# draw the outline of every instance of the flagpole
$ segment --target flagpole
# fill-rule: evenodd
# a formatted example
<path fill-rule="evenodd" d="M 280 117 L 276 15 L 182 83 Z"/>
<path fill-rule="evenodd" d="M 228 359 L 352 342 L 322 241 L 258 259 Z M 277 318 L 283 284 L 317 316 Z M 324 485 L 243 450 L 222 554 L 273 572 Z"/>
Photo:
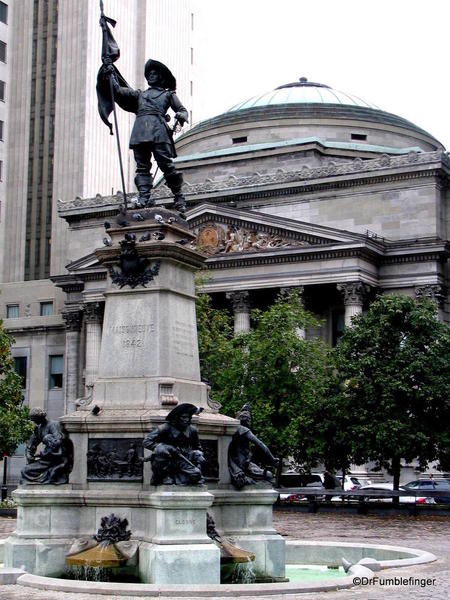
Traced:
<path fill-rule="evenodd" d="M 118 126 L 116 109 L 114 95 L 114 91 L 111 72 L 108 75 L 109 79 L 110 91 L 113 109 L 114 122 L 116 133 L 117 148 L 119 160 L 120 171 L 122 187 L 125 211 L 127 211 L 127 196 L 125 187 L 125 183 L 122 158 L 121 153 L 120 139 Z M 102 24 L 103 34 L 105 37 L 105 29 L 106 25 L 104 21 L 104 9 L 103 0 L 100 0 L 101 24 Z"/>
<path fill-rule="evenodd" d="M 110 89 L 111 97 L 113 105 L 113 111 L 114 121 L 116 132 L 117 148 L 119 160 L 121 178 L 123 194 L 125 211 L 127 211 L 127 195 L 125 189 L 125 184 L 123 167 L 120 142 L 117 120 L 116 106 L 115 105 L 113 83 L 111 73 L 109 76 Z"/>

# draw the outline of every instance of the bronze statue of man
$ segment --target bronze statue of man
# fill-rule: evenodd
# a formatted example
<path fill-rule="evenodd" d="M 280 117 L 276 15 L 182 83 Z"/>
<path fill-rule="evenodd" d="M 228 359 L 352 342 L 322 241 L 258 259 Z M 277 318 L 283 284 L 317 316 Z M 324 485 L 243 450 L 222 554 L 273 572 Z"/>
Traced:
<path fill-rule="evenodd" d="M 152 485 L 196 485 L 204 483 L 202 472 L 202 467 L 206 462 L 203 453 L 196 426 L 191 424 L 192 417 L 204 410 L 189 403 L 182 403 L 170 411 L 163 424 L 153 430 L 144 438 L 143 446 L 153 452 L 150 459 L 152 467 Z"/>
<path fill-rule="evenodd" d="M 269 449 L 251 430 L 251 412 L 249 404 L 245 404 L 235 417 L 239 419 L 240 424 L 237 430 L 233 435 L 228 451 L 228 464 L 231 482 L 235 488 L 240 489 L 247 485 L 251 485 L 263 481 L 271 481 L 273 477 L 272 473 L 266 469 L 261 468 L 252 461 L 252 447 L 256 448 L 261 456 L 267 464 L 277 467 L 279 462 L 277 458 L 273 456 Z"/>
<path fill-rule="evenodd" d="M 185 213 L 186 203 L 182 192 L 183 176 L 176 169 L 172 159 L 176 157 L 171 128 L 167 125 L 170 118 L 167 114 L 169 108 L 175 112 L 175 120 L 182 125 L 188 121 L 188 113 L 175 93 L 176 87 L 176 79 L 166 65 L 153 59 L 148 60 L 145 66 L 145 77 L 149 86 L 145 91 L 137 90 L 121 85 L 117 72 L 110 59 L 104 58 L 104 69 L 111 79 L 115 99 L 121 108 L 137 115 L 131 135 L 129 146 L 133 150 L 136 163 L 136 171 L 135 182 L 139 195 L 136 205 L 140 207 L 151 207 L 154 203 L 150 197 L 153 182 L 151 172 L 151 161 L 152 155 L 163 175 L 167 185 L 174 195 L 174 203 L 173 208 L 181 213 Z"/>
<path fill-rule="evenodd" d="M 26 445 L 26 450 L 25 454 L 27 463 L 21 472 L 21 484 L 28 483 L 66 484 L 73 466 L 73 445 L 59 422 L 48 420 L 45 411 L 40 408 L 32 408 L 30 412 L 30 419 L 35 425 L 35 430 Z M 38 447 L 41 443 L 43 448 L 42 453 L 36 454 Z"/>

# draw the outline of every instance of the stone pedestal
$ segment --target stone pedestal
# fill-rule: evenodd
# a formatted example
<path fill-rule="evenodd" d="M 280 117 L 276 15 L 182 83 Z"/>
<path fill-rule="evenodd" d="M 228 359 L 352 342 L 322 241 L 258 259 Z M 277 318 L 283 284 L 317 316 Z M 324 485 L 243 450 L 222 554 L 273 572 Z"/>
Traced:
<path fill-rule="evenodd" d="M 141 544 L 139 552 L 139 569 L 142 579 L 148 582 L 166 584 L 187 583 L 191 584 L 220 583 L 220 551 L 206 533 L 206 512 L 213 502 L 213 496 L 205 491 L 198 491 L 198 488 L 186 488 L 174 491 L 171 486 L 151 494 L 153 533 L 150 543 Z"/>
<path fill-rule="evenodd" d="M 214 490 L 214 503 L 212 512 L 216 527 L 222 536 L 231 538 L 236 545 L 255 554 L 254 568 L 259 576 L 268 578 L 281 579 L 285 578 L 285 541 L 276 531 L 273 526 L 273 504 L 279 495 L 276 491 L 267 487 L 249 486 L 242 490 Z"/>
<path fill-rule="evenodd" d="M 80 409 L 60 418 L 74 446 L 74 462 L 68 485 L 23 485 L 14 493 L 18 503 L 17 531 L 5 542 L 5 566 L 25 569 L 34 574 L 59 576 L 64 569 L 66 553 L 75 539 L 94 536 L 102 518 L 112 513 L 128 521 L 133 540 L 139 541 L 139 570 L 144 581 L 159 584 L 204 584 L 220 582 L 220 551 L 206 534 L 206 513 L 213 504 L 226 533 L 233 534 L 244 549 L 256 552 L 258 572 L 276 577 L 284 575 L 284 542 L 272 528 L 272 505 L 278 494 L 268 489 L 242 492 L 222 491 L 230 486 L 226 452 L 239 421 L 217 413 L 217 408 L 208 405 L 207 387 L 200 379 L 195 308 L 194 271 L 203 264 L 204 258 L 186 244 L 194 237 L 183 223 L 174 222 L 173 212 L 159 210 L 167 221 L 137 223 L 132 226 L 108 230 L 113 246 L 96 250 L 97 256 L 110 272 L 105 298 L 105 307 L 97 376 L 97 344 L 100 332 L 87 325 L 87 375 L 95 377 L 92 402 L 79 402 Z M 191 403 L 205 410 L 193 418 L 208 461 L 202 472 L 209 488 L 176 486 L 151 487 L 151 464 L 140 460 L 144 457 L 142 442 L 147 432 L 163 423 L 168 413 L 179 403 Z M 152 270 L 153 278 L 128 280 L 126 261 L 132 260 L 122 249 L 131 247 L 136 265 L 136 253 Z M 73 372 L 74 352 L 69 357 Z M 75 391 L 69 388 L 71 400 Z"/>
<path fill-rule="evenodd" d="M 102 517 L 113 513 L 128 520 L 133 539 L 139 540 L 139 571 L 143 581 L 150 583 L 220 583 L 220 552 L 206 533 L 206 513 L 215 498 L 204 487 L 154 488 L 146 492 L 139 492 L 116 483 L 103 490 L 74 490 L 70 484 L 56 488 L 48 486 L 25 486 L 13 493 L 18 503 L 18 519 L 16 531 L 5 541 L 4 554 L 5 566 L 22 568 L 31 573 L 47 576 L 60 576 L 65 569 L 65 555 L 76 538 L 91 537 L 97 531 Z"/>

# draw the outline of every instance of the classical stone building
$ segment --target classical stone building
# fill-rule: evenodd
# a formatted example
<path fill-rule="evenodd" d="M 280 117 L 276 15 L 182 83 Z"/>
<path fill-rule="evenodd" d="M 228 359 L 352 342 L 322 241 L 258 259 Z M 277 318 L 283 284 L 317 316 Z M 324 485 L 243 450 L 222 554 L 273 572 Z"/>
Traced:
<path fill-rule="evenodd" d="M 196 247 L 207 254 L 208 281 L 203 285 L 217 304 L 234 310 L 236 332 L 250 327 L 249 313 L 251 306 L 267 307 L 281 288 L 296 287 L 301 291 L 306 308 L 323 318 L 322 329 L 304 332 L 308 336 L 319 335 L 334 345 L 345 327 L 350 325 L 352 316 L 364 310 L 376 294 L 396 292 L 415 297 L 427 295 L 436 301 L 441 319 L 448 322 L 448 208 L 450 160 L 442 145 L 428 133 L 399 116 L 384 112 L 360 99 L 303 78 L 256 98 L 252 98 L 189 130 L 177 140 L 178 166 L 185 175 L 189 225 L 196 235 Z M 58 203 L 58 216 L 67 223 L 67 269 L 51 273 L 52 284 L 58 291 L 57 321 L 63 317 L 65 330 L 59 324 L 57 350 L 65 356 L 62 384 L 65 392 L 65 411 L 73 410 L 78 402 L 89 402 L 91 384 L 96 375 L 102 329 L 103 292 L 107 275 L 93 253 L 105 237 L 104 222 L 114 218 L 122 199 L 119 195 L 69 199 Z M 16 326 L 8 320 L 4 323 L 15 332 L 17 346 L 34 360 L 33 352 L 47 349 L 45 338 L 53 324 L 33 330 L 33 316 L 22 318 Z M 159 205 L 170 203 L 169 190 L 162 184 L 154 191 Z M 48 292 L 44 285 L 41 298 Z"/>

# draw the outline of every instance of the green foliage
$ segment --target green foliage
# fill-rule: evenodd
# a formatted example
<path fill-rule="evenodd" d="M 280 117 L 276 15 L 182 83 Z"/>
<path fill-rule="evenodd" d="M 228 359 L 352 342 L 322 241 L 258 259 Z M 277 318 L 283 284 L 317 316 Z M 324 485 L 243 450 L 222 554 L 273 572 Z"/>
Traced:
<path fill-rule="evenodd" d="M 436 306 L 428 300 L 416 301 L 406 296 L 390 295 L 381 297 L 369 307 L 368 312 L 353 319 L 351 328 L 347 328 L 334 352 L 337 372 L 329 392 L 327 420 L 336 419 L 336 427 L 342 433 L 335 438 L 335 443 L 347 448 L 351 461 L 360 464 L 368 460 L 376 460 L 380 466 L 389 468 L 397 477 L 400 458 L 410 461 L 417 458 L 423 469 L 431 461 L 438 459 L 448 466 L 450 442 L 448 427 L 450 420 L 450 371 L 448 358 L 450 353 L 450 329 L 436 319 Z"/>
<path fill-rule="evenodd" d="M 306 340 L 298 336 L 298 329 L 319 325 L 314 317 L 305 310 L 297 293 L 291 292 L 286 296 L 280 296 L 270 308 L 263 312 L 257 310 L 251 311 L 252 327 L 249 332 L 233 337 L 230 317 L 223 311 L 214 312 L 208 299 L 201 299 L 198 322 L 202 375 L 206 374 L 212 385 L 211 397 L 222 404 L 221 412 L 234 416 L 244 403 L 251 402 L 254 432 L 269 446 L 273 453 L 281 457 L 296 454 L 299 444 L 299 434 L 304 416 L 303 406 L 316 403 L 324 392 L 327 377 L 328 347 L 320 339 Z"/>
<path fill-rule="evenodd" d="M 196 306 L 200 369 L 202 378 L 210 383 L 215 389 L 215 377 L 227 360 L 229 349 L 229 341 L 233 335 L 233 330 L 232 319 L 227 311 L 213 308 L 211 298 L 208 294 L 198 294 Z"/>
<path fill-rule="evenodd" d="M 22 406 L 22 393 L 21 380 L 20 376 L 16 374 L 10 352 L 12 339 L 2 327 L 2 323 L 0 320 L 0 459 L 4 456 L 8 456 L 13 454 L 19 444 L 23 442 L 31 435 L 34 426 L 28 418 L 28 409 Z"/>

